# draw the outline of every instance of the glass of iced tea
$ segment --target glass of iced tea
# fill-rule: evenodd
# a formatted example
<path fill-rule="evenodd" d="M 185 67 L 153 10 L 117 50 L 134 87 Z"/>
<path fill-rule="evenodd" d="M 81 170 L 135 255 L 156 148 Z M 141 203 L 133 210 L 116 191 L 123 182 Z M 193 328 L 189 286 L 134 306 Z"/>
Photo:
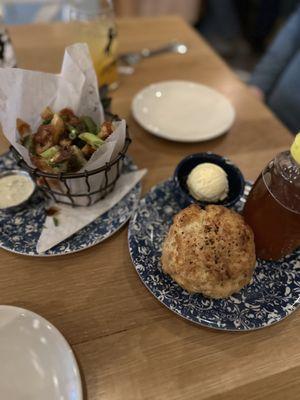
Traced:
<path fill-rule="evenodd" d="M 253 228 L 255 239 L 256 251 L 258 258 L 276 260 L 292 252 L 300 246 L 300 164 L 294 159 L 289 151 L 286 151 L 277 155 L 266 167 L 262 172 L 256 181 L 248 197 L 243 213 L 246 221 Z"/>
<path fill-rule="evenodd" d="M 76 41 L 85 42 L 88 44 L 90 52 L 94 65 L 98 80 L 99 86 L 107 85 L 112 90 L 118 86 L 117 59 L 117 32 L 115 22 L 113 6 L 111 0 L 92 0 L 86 1 L 78 0 L 74 0 L 68 4 L 66 19 L 74 25 L 74 38 Z"/>

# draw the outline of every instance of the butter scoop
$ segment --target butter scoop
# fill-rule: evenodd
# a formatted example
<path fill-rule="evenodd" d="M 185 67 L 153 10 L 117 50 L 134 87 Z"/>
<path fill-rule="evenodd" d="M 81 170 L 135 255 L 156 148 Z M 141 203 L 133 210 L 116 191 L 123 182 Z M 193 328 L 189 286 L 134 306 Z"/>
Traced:
<path fill-rule="evenodd" d="M 228 181 L 226 172 L 219 166 L 215 164 L 211 163 L 202 163 L 197 166 L 192 170 L 188 176 L 187 182 L 187 186 L 190 193 L 196 200 L 208 202 L 216 202 L 224 200 L 227 197 L 229 189 Z"/>

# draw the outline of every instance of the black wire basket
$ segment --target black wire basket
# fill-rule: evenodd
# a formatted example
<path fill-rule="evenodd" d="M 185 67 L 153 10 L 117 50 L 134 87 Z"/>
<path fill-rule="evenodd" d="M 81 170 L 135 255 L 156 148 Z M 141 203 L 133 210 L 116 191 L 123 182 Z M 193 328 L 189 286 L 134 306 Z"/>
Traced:
<path fill-rule="evenodd" d="M 52 199 L 57 203 L 68 204 L 74 207 L 83 206 L 89 206 L 104 198 L 109 193 L 114 189 L 116 182 L 121 175 L 123 162 L 131 141 L 129 134 L 128 126 L 126 126 L 126 134 L 124 146 L 115 158 L 101 167 L 93 170 L 73 173 L 64 173 L 56 174 L 44 172 L 28 165 L 18 151 L 12 146 L 10 148 L 17 162 L 18 166 L 28 172 L 41 190 L 45 193 L 47 197 Z M 81 179 L 80 184 L 83 189 L 78 193 L 74 193 L 72 189 L 72 182 Z M 117 115 L 106 112 L 106 119 L 112 122 L 121 121 Z M 101 182 L 96 190 L 95 188 L 97 181 Z"/>

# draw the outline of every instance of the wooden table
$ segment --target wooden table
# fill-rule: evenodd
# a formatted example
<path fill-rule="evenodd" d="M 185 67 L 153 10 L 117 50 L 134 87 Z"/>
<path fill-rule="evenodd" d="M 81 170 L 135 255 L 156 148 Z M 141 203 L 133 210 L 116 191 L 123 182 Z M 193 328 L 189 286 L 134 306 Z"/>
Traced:
<path fill-rule="evenodd" d="M 216 400 L 229 399 L 265 400 L 300 399 L 300 314 L 296 312 L 286 320 L 270 328 L 248 333 L 225 333 L 198 327 L 180 318 L 161 305 L 147 290 L 140 281 L 131 263 L 127 246 L 127 226 L 102 244 L 77 254 L 58 258 L 28 258 L 1 251 L 0 284 L 0 303 L 25 307 L 39 313 L 53 323 L 65 336 L 74 349 L 81 367 L 85 389 L 89 400 L 204 399 Z M 195 32 L 177 17 L 154 19 L 131 19 L 119 21 L 119 31 L 122 51 L 139 49 L 143 46 L 156 46 L 173 39 L 184 40 L 191 49 L 186 56 L 166 55 L 146 61 L 137 66 L 135 75 L 122 77 L 120 87 L 113 95 L 113 110 L 128 120 L 133 140 L 130 152 L 139 166 L 148 168 L 149 172 L 144 181 L 144 192 L 154 184 L 170 176 L 179 160 L 191 152 L 210 150 L 228 156 L 240 166 L 247 178 L 254 179 L 264 165 L 278 152 L 288 147 L 292 139 L 287 131 L 265 106 L 255 99 L 224 63 Z M 152 136 L 139 127 L 130 116 L 130 103 L 133 95 L 146 84 L 165 79 L 188 79 L 210 85 L 226 95 L 236 108 L 237 116 L 233 128 L 226 136 L 201 144 L 176 144 Z M 55 25 L 14 27 L 10 29 L 20 67 L 55 72 L 59 69 L 64 46 L 73 41 L 65 26 Z M 1 150 L 6 146 L 2 139 Z"/>

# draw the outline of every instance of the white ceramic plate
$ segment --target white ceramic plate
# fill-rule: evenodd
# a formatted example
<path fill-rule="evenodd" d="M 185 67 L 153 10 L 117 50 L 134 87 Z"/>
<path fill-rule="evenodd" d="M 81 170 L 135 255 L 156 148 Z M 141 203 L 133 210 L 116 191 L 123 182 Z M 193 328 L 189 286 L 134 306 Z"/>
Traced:
<path fill-rule="evenodd" d="M 30 311 L 17 307 L 0 305 L 0 398 L 8 400 L 82 400 L 82 390 L 79 370 L 73 353 L 67 342 L 58 330 L 44 318 Z"/>
<path fill-rule="evenodd" d="M 220 93 L 206 86 L 197 83 L 186 81 L 165 81 L 148 86 L 135 95 L 132 104 L 132 113 L 137 122 L 145 129 L 157 136 L 174 141 L 187 142 L 195 142 L 208 140 L 226 133 L 233 124 L 235 117 L 235 110 L 229 101 Z"/>

